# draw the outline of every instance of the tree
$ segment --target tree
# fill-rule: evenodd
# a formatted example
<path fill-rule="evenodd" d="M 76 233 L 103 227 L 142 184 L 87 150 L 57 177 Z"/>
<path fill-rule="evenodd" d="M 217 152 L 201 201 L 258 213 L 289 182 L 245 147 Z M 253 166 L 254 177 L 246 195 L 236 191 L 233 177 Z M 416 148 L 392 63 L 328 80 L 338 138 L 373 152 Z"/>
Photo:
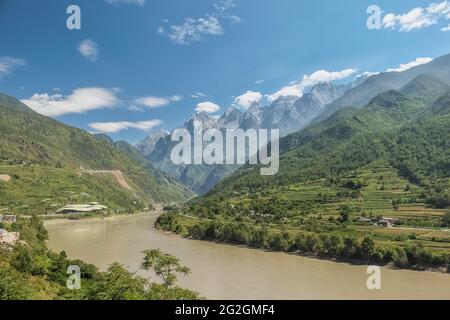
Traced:
<path fill-rule="evenodd" d="M 172 300 L 197 300 L 202 298 L 197 294 L 199 293 L 194 292 L 184 289 L 178 287 L 168 288 L 161 284 L 151 283 L 148 291 L 146 295 L 146 300 L 165 300 L 163 301 Z"/>
<path fill-rule="evenodd" d="M 36 215 L 33 215 L 29 221 L 30 225 L 36 230 L 36 238 L 37 236 L 38 240 L 43 241 L 48 240 L 48 232 L 44 226 L 43 219 Z"/>
<path fill-rule="evenodd" d="M 443 218 L 442 219 L 442 220 L 444 227 L 450 227 L 450 210 L 446 210 L 448 211 L 445 213 Z"/>
<path fill-rule="evenodd" d="M 260 248 L 265 248 L 267 244 L 268 235 L 268 231 L 267 228 L 263 227 L 261 229 L 257 230 L 253 233 L 251 244 L 253 247 Z"/>
<path fill-rule="evenodd" d="M 147 283 L 146 279 L 137 276 L 133 273 L 129 272 L 125 267 L 117 263 L 113 263 L 108 269 L 98 280 L 93 283 L 93 285 L 88 287 L 86 293 L 86 298 L 89 300 L 144 300 L 146 294 L 145 287 Z"/>
<path fill-rule="evenodd" d="M 11 263 L 11 265 L 19 271 L 19 272 L 27 274 L 31 274 L 33 271 L 33 254 L 32 249 L 29 248 L 21 245 L 19 245 L 14 248 L 14 252 L 13 259 Z"/>
<path fill-rule="evenodd" d="M 398 211 L 401 203 L 401 199 L 393 199 L 392 201 L 392 205 L 394 209 L 394 210 Z"/>
<path fill-rule="evenodd" d="M 23 300 L 30 299 L 32 293 L 29 282 L 27 276 L 19 272 L 6 264 L 0 264 L 0 300 Z"/>
<path fill-rule="evenodd" d="M 356 257 L 359 251 L 359 243 L 356 237 L 355 236 L 352 236 L 344 238 L 343 243 L 343 248 L 342 252 L 345 257 L 351 258 Z"/>
<path fill-rule="evenodd" d="M 181 265 L 180 260 L 176 257 L 169 254 L 163 253 L 160 249 L 150 250 L 148 249 L 144 251 L 145 256 L 143 262 L 141 265 L 141 269 L 149 271 L 151 270 L 155 272 L 157 276 L 163 280 L 163 285 L 168 288 L 172 286 L 176 283 L 177 279 L 177 274 L 189 275 L 190 270 L 188 267 Z"/>
<path fill-rule="evenodd" d="M 350 216 L 351 209 L 350 208 L 348 205 L 345 205 L 340 208 L 340 216 L 339 221 L 342 223 L 344 223 L 348 221 Z"/>
<path fill-rule="evenodd" d="M 370 258 L 375 250 L 375 245 L 374 240 L 370 237 L 365 237 L 362 242 L 361 245 L 361 254 L 363 258 L 370 259 Z"/>

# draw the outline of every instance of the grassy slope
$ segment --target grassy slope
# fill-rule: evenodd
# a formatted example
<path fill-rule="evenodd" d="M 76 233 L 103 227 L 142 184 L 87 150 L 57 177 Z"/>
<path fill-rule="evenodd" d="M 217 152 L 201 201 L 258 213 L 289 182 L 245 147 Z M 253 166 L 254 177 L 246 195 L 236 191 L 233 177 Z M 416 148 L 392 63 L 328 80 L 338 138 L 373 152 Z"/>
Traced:
<path fill-rule="evenodd" d="M 42 201 L 61 204 L 69 200 L 76 201 L 66 194 L 73 194 L 80 199 L 82 191 L 90 194 L 89 200 L 102 202 L 115 209 L 139 210 L 155 202 L 170 202 L 184 200 L 193 195 L 179 184 L 170 182 L 161 174 L 157 175 L 130 156 L 113 145 L 95 138 L 85 131 L 67 126 L 59 122 L 37 114 L 23 106 L 19 109 L 20 103 L 16 101 L 11 108 L 0 104 L 0 171 L 13 177 L 12 182 L 0 184 L 1 201 L 4 209 L 22 213 L 18 208 L 22 206 L 23 212 L 45 212 L 50 208 L 46 205 L 42 205 Z M 132 191 L 122 189 L 112 176 L 104 175 L 91 175 L 80 172 L 80 167 L 91 170 L 121 170 L 125 175 L 128 183 L 133 187 Z M 13 98 L 6 99 L 2 98 L 3 102 L 12 103 Z"/>

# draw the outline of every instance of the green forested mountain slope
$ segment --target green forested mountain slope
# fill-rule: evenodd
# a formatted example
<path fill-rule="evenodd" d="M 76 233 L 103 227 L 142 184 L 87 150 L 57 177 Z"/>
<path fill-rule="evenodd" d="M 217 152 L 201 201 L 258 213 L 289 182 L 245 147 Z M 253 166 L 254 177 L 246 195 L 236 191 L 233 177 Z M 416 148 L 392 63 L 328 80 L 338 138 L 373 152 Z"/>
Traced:
<path fill-rule="evenodd" d="M 57 121 L 40 115 L 32 111 L 13 98 L 2 96 L 0 108 L 0 174 L 12 176 L 11 182 L 0 182 L 0 207 L 7 211 L 26 212 L 36 210 L 40 212 L 51 212 L 55 207 L 69 203 L 76 203 L 89 201 L 101 202 L 116 210 L 139 210 L 156 202 L 170 202 L 184 200 L 193 195 L 178 183 L 174 183 L 154 169 L 150 164 L 146 166 L 113 144 L 97 139 L 85 131 L 67 126 Z M 126 182 L 119 183 L 122 178 Z M 125 189 L 124 184 L 130 187 Z"/>
<path fill-rule="evenodd" d="M 28 107 L 22 103 L 17 99 L 13 97 L 8 96 L 0 93 L 0 105 L 4 106 L 8 106 L 8 108 L 13 110 L 20 111 L 24 111 L 35 112 Z"/>
<path fill-rule="evenodd" d="M 450 114 L 450 91 L 445 94 L 441 96 L 433 103 L 430 111 L 432 114 L 439 115 L 446 115 Z"/>
<path fill-rule="evenodd" d="M 417 99 L 427 104 L 433 103 L 436 99 L 436 97 L 439 97 L 445 93 L 450 90 L 450 86 L 444 82 L 433 76 L 426 74 L 421 74 L 400 89 L 400 92 L 412 98 Z"/>
<path fill-rule="evenodd" d="M 379 94 L 389 90 L 400 90 L 411 81 L 421 75 L 427 75 L 440 82 L 446 85 L 450 85 L 450 54 L 435 59 L 429 63 L 418 66 L 402 72 L 385 72 L 372 76 L 356 87 L 347 91 L 344 96 L 327 106 L 325 112 L 318 117 L 317 121 L 324 120 L 338 110 L 350 106 L 360 108 L 366 106 L 369 101 Z"/>

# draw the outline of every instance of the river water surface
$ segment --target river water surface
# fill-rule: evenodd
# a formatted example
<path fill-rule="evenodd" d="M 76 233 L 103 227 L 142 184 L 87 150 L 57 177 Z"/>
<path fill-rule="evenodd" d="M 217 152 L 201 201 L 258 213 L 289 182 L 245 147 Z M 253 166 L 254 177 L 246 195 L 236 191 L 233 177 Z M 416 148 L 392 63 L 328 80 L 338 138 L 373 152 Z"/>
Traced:
<path fill-rule="evenodd" d="M 46 226 L 49 232 L 49 247 L 58 252 L 64 250 L 70 258 L 77 258 L 96 265 L 103 270 L 112 262 L 119 262 L 125 265 L 132 271 L 138 271 L 143 256 L 142 250 L 157 248 L 179 257 L 193 272 L 189 277 L 180 277 L 178 284 L 182 287 L 195 291 L 210 299 L 450 299 L 450 275 L 434 272 L 422 272 L 384 268 L 381 273 L 382 289 L 371 291 L 367 289 L 367 267 L 290 255 L 285 253 L 277 253 L 186 239 L 158 231 L 152 226 L 160 212 L 147 215 L 75 221 L 47 221 Z"/>

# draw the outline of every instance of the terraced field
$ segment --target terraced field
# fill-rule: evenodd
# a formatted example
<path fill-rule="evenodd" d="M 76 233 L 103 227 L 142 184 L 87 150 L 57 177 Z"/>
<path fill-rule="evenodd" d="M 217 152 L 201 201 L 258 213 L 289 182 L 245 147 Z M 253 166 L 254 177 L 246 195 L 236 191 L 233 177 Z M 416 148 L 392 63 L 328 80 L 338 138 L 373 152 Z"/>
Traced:
<path fill-rule="evenodd" d="M 287 215 L 293 218 L 309 214 L 313 214 L 326 218 L 339 216 L 340 208 L 345 204 L 353 208 L 355 215 L 371 217 L 388 217 L 398 219 L 404 223 L 414 226 L 416 220 L 429 227 L 438 225 L 446 211 L 429 207 L 423 198 L 424 188 L 413 184 L 398 175 L 394 169 L 385 163 L 377 162 L 340 179 L 341 183 L 347 180 L 357 180 L 362 181 L 364 185 L 361 189 L 355 190 L 328 181 L 324 179 L 304 184 L 293 184 L 286 187 L 269 189 L 257 195 L 259 199 L 268 200 L 275 196 L 282 201 L 291 201 L 302 204 L 304 208 L 310 203 L 310 212 L 304 212 L 298 208 L 289 210 Z M 236 193 L 234 198 L 228 200 L 234 205 L 243 204 L 249 204 L 257 197 L 247 191 Z M 393 201 L 397 203 L 394 207 Z"/>

